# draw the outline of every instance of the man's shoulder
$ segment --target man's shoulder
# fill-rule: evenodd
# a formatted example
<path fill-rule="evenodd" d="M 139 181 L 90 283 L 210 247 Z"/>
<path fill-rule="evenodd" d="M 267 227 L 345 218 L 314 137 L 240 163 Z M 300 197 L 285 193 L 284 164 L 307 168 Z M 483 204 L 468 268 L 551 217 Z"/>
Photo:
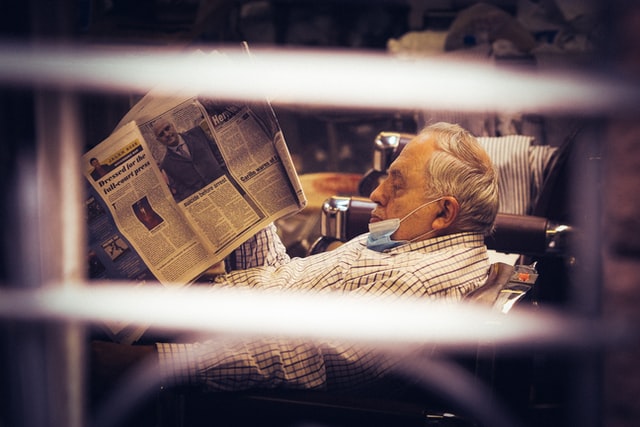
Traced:
<path fill-rule="evenodd" d="M 183 138 L 188 139 L 206 140 L 208 138 L 204 130 L 199 126 L 195 126 L 195 127 L 188 130 L 183 133 L 180 134 Z"/>
<path fill-rule="evenodd" d="M 361 250 L 366 247 L 366 242 L 368 234 L 369 233 L 365 233 L 354 237 L 346 242 L 343 246 L 345 246 L 349 248 L 355 248 L 359 250 Z"/>
<path fill-rule="evenodd" d="M 484 244 L 484 239 L 481 233 L 462 232 L 435 237 L 419 241 L 408 243 L 388 250 L 388 252 L 396 255 L 409 254 L 413 254 L 413 256 L 431 257 L 446 256 L 453 252 L 465 252 L 471 249 L 486 253 L 486 247 Z"/>
<path fill-rule="evenodd" d="M 484 238 L 481 233 L 471 232 L 459 232 L 457 233 L 447 234 L 422 241 L 422 247 L 428 248 L 433 251 L 440 250 L 445 250 L 449 248 L 466 247 L 484 247 Z"/>
<path fill-rule="evenodd" d="M 167 149 L 160 163 L 160 168 L 164 168 L 168 165 L 170 165 L 175 164 L 176 159 L 180 159 L 180 156 L 176 153 L 169 149 Z"/>

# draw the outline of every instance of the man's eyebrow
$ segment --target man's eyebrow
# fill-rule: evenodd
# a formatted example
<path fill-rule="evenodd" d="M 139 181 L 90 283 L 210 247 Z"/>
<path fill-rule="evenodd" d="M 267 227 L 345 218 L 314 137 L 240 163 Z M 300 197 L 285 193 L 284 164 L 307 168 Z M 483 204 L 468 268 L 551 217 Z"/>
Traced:
<path fill-rule="evenodd" d="M 404 176 L 400 170 L 393 168 L 389 170 L 388 174 L 390 179 L 395 182 L 400 182 L 400 183 L 404 182 Z"/>

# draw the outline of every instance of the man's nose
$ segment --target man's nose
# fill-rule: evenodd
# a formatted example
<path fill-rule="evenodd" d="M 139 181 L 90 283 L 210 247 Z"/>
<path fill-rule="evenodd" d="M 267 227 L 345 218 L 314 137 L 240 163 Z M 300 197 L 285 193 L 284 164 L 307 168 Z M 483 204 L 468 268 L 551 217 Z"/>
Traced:
<path fill-rule="evenodd" d="M 374 202 L 379 205 L 384 205 L 385 200 L 383 187 L 384 183 L 384 181 L 382 181 L 371 193 L 369 197 Z"/>

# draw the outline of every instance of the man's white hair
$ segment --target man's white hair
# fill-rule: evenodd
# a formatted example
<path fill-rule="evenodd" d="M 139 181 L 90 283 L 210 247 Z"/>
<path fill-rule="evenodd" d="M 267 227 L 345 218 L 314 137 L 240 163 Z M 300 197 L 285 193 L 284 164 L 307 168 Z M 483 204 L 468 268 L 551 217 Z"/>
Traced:
<path fill-rule="evenodd" d="M 457 231 L 470 231 L 481 232 L 487 235 L 492 232 L 499 204 L 497 173 L 485 151 L 473 135 L 458 125 L 440 122 L 425 127 L 419 135 L 429 135 L 435 137 L 437 147 L 426 166 L 428 187 L 426 191 L 429 197 L 454 196 L 460 205 L 460 210 L 454 225 Z"/>

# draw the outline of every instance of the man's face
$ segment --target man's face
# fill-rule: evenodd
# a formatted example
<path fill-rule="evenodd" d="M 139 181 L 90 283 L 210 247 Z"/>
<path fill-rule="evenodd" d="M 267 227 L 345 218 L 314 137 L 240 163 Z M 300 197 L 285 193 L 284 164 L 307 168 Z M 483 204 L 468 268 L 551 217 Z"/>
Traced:
<path fill-rule="evenodd" d="M 387 178 L 371 193 L 370 197 L 377 205 L 371 215 L 371 222 L 395 218 L 401 219 L 417 208 L 431 200 L 426 197 L 425 190 L 428 184 L 425 174 L 425 166 L 436 148 L 435 138 L 428 136 L 419 136 L 410 141 L 389 168 Z M 392 236 L 395 240 L 410 240 L 418 237 L 432 229 L 431 224 L 437 215 L 439 208 L 438 203 L 433 203 L 419 209 L 403 221 L 398 229 Z"/>
<path fill-rule="evenodd" d="M 153 129 L 156 137 L 158 141 L 167 146 L 174 146 L 178 145 L 179 141 L 177 132 L 172 124 L 166 121 L 162 121 L 155 123 Z"/>
<path fill-rule="evenodd" d="M 98 160 L 96 159 L 92 159 L 91 162 L 90 162 L 93 167 L 98 167 L 100 164 Z"/>

